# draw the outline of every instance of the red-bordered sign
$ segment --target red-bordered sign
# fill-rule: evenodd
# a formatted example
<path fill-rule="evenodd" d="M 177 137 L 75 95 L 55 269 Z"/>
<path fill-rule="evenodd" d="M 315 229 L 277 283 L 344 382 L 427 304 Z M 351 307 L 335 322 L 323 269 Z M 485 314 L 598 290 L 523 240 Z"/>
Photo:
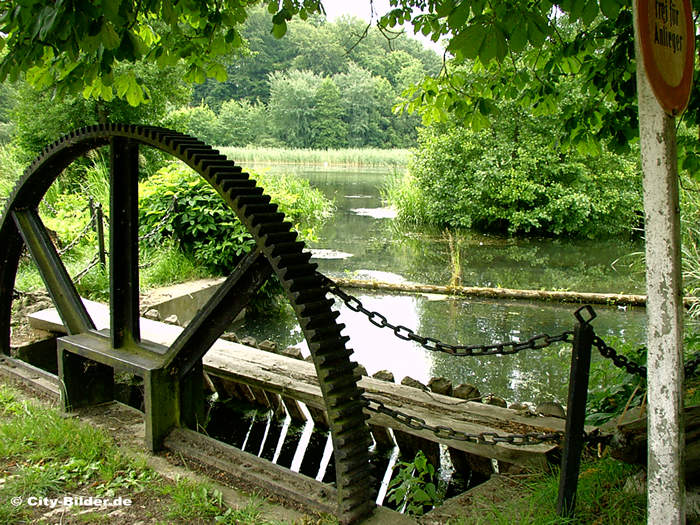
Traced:
<path fill-rule="evenodd" d="M 635 0 L 638 14 L 640 44 L 647 76 L 656 97 L 663 109 L 669 114 L 676 115 L 682 112 L 687 105 L 691 88 L 693 76 L 695 43 L 695 33 L 690 0 Z"/>

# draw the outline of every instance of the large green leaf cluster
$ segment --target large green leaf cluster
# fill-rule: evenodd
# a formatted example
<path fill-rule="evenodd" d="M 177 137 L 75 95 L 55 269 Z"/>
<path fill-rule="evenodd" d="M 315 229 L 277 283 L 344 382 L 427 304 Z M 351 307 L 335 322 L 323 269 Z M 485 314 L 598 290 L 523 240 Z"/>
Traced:
<path fill-rule="evenodd" d="M 512 234 L 534 234 L 594 237 L 630 234 L 640 222 L 642 204 L 640 176 L 635 162 L 626 157 L 603 152 L 597 158 L 573 152 L 562 152 L 558 144 L 560 133 L 550 119 L 532 117 L 512 106 L 501 111 L 501 117 L 489 128 L 478 131 L 459 125 L 435 126 L 423 132 L 420 138 L 420 146 L 411 166 L 413 180 L 419 194 L 419 205 L 406 201 L 422 214 L 421 221 L 436 225 Z"/>

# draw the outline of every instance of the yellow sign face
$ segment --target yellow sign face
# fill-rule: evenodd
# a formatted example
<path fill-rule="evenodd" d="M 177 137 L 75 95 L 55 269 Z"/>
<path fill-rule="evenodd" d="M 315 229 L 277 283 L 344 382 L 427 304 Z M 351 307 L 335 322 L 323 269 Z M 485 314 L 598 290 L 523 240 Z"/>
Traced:
<path fill-rule="evenodd" d="M 687 105 L 693 73 L 695 39 L 692 12 L 689 0 L 637 0 L 637 11 L 639 18 L 640 43 L 647 75 L 656 96 L 664 110 L 672 114 L 679 114 Z"/>

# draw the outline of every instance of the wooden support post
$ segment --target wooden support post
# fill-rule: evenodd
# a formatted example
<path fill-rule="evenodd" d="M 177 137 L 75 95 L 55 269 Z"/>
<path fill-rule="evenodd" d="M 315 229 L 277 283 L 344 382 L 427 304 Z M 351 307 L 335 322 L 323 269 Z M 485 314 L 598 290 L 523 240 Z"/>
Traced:
<path fill-rule="evenodd" d="M 634 1 L 635 50 L 637 66 L 637 86 L 644 196 L 647 304 L 648 429 L 648 524 L 653 525 L 680 525 L 685 523 L 685 490 L 683 466 L 684 462 L 683 385 L 684 378 L 682 344 L 683 338 L 683 311 L 680 240 L 680 218 L 675 125 L 675 119 L 664 112 L 652 89 L 646 70 L 654 65 L 647 64 L 641 48 L 640 6 Z"/>

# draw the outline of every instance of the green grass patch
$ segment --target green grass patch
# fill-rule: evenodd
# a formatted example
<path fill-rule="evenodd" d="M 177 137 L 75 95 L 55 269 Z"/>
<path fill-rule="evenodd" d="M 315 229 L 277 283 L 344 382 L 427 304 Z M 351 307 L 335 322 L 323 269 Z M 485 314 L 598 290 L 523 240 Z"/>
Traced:
<path fill-rule="evenodd" d="M 273 148 L 221 147 L 220 152 L 238 164 L 245 163 L 259 163 L 328 166 L 375 167 L 387 167 L 406 168 L 411 153 L 409 149 L 403 149 L 354 148 L 331 150 L 295 149 Z"/>
<path fill-rule="evenodd" d="M 510 497 L 499 503 L 488 507 L 466 518 L 462 518 L 451 521 L 449 525 L 515 525 L 594 524 L 616 525 L 639 524 L 646 524 L 646 496 L 633 494 L 623 491 L 624 483 L 640 469 L 608 457 L 598 460 L 584 462 L 581 467 L 577 495 L 575 515 L 573 519 L 564 519 L 558 516 L 556 512 L 559 478 L 559 473 L 545 474 L 536 474 L 522 481 L 521 490 L 522 497 Z"/>
<path fill-rule="evenodd" d="M 180 479 L 173 483 L 163 478 L 141 461 L 125 456 L 104 431 L 63 415 L 57 410 L 24 399 L 12 388 L 0 384 L 0 523 L 26 523 L 83 522 L 87 523 L 110 522 L 108 513 L 115 508 L 97 509 L 86 514 L 84 506 L 62 507 L 63 514 L 50 514 L 52 509 L 47 505 L 31 504 L 32 498 L 47 498 L 58 502 L 60 508 L 64 497 L 102 498 L 106 499 L 127 498 L 133 501 L 132 506 L 123 507 L 129 520 L 153 523 L 214 523 L 252 525 L 268 523 L 260 512 L 262 500 L 254 495 L 241 509 L 227 508 L 221 493 L 209 484 Z"/>

